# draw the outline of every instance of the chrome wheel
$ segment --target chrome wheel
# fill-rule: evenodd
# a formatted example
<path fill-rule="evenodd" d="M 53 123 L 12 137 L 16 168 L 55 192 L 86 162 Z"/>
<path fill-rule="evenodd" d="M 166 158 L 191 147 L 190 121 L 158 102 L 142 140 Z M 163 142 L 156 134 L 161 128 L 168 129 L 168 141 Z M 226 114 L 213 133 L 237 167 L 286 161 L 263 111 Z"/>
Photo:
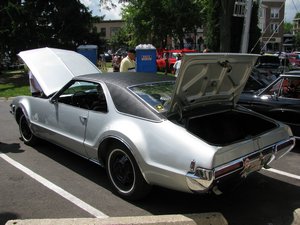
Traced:
<path fill-rule="evenodd" d="M 147 195 L 151 191 L 151 187 L 145 180 L 134 158 L 129 150 L 122 144 L 116 143 L 112 145 L 107 154 L 106 161 L 106 169 L 109 179 L 115 190 L 117 194 L 126 199 L 131 200 L 137 200 L 142 198 Z"/>
<path fill-rule="evenodd" d="M 108 163 L 108 169 L 109 175 L 113 184 L 118 190 L 119 191 L 123 193 L 127 193 L 131 191 L 134 187 L 135 179 L 135 174 L 133 165 L 129 157 L 125 152 L 120 149 L 115 149 L 109 154 Z"/>
<path fill-rule="evenodd" d="M 23 114 L 20 118 L 19 123 L 19 129 L 21 137 L 25 144 L 30 145 L 34 145 L 36 143 L 37 139 L 32 132 L 28 124 L 26 117 Z"/>

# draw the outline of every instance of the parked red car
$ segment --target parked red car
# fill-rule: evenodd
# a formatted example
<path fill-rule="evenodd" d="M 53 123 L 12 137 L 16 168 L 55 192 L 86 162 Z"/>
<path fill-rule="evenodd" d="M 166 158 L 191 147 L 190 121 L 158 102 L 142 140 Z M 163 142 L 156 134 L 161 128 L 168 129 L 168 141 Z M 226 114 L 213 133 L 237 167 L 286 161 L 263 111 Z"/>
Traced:
<path fill-rule="evenodd" d="M 196 50 L 184 49 L 179 49 L 175 50 L 165 50 L 161 52 L 158 52 L 156 63 L 157 65 L 157 70 L 160 71 L 165 71 L 166 63 L 166 59 L 168 54 L 169 60 L 169 71 L 172 72 L 173 72 L 173 67 L 176 61 L 176 59 L 178 55 L 179 54 L 191 52 L 197 52 Z"/>

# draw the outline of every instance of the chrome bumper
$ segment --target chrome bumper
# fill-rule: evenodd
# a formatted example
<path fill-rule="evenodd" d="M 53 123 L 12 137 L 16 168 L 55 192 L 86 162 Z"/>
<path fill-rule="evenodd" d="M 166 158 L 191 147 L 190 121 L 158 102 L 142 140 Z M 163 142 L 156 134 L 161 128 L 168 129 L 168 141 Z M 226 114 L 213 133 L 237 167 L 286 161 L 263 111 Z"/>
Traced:
<path fill-rule="evenodd" d="M 288 140 L 279 142 L 275 144 L 235 160 L 223 165 L 210 170 L 198 167 L 194 169 L 192 165 L 190 170 L 186 175 L 186 181 L 189 188 L 192 192 L 202 193 L 203 192 L 207 192 L 220 183 L 223 179 L 232 175 L 239 176 L 240 178 L 244 178 L 248 176 L 251 172 L 259 171 L 262 167 L 266 167 L 273 161 L 280 158 L 289 152 L 295 145 L 295 138 L 293 137 Z M 191 165 L 196 163 L 192 162 Z"/>

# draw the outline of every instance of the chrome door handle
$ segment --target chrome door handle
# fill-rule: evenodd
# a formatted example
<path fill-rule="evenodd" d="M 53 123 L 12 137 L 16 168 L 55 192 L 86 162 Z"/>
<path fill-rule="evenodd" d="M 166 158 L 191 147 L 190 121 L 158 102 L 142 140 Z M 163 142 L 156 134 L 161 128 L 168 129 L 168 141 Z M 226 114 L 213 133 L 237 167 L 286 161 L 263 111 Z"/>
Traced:
<path fill-rule="evenodd" d="M 86 124 L 87 118 L 87 116 L 79 116 L 80 118 L 80 120 L 82 124 Z"/>

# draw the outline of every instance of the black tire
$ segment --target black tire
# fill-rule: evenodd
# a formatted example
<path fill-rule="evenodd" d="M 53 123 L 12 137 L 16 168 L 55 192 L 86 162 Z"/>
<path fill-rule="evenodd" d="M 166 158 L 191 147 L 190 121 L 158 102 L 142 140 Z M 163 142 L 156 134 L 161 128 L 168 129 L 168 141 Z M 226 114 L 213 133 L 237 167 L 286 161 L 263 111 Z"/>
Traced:
<path fill-rule="evenodd" d="M 26 118 L 24 114 L 22 115 L 21 116 L 19 122 L 19 129 L 21 137 L 24 143 L 27 145 L 33 146 L 34 145 L 37 143 L 38 139 L 32 132 L 29 126 Z"/>
<path fill-rule="evenodd" d="M 110 181 L 114 189 L 118 195 L 125 199 L 130 200 L 138 200 L 143 198 L 151 191 L 151 187 L 145 180 L 135 160 L 130 152 L 124 145 L 118 144 L 113 144 L 109 150 L 107 154 L 106 161 L 106 171 Z"/>

